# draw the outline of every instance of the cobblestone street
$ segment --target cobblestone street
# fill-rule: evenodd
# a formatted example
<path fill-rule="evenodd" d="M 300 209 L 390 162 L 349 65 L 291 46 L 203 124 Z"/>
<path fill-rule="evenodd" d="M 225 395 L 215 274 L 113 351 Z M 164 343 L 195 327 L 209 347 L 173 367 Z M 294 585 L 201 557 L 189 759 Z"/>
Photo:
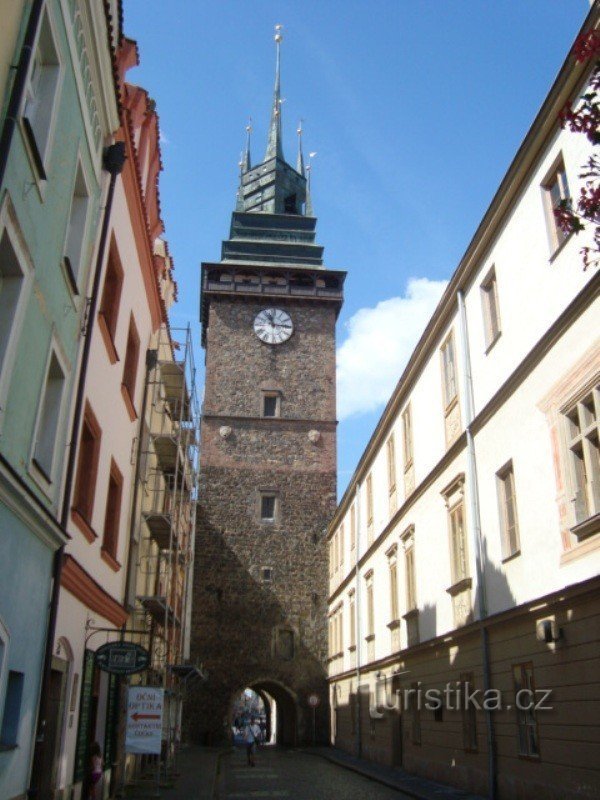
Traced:
<path fill-rule="evenodd" d="M 246 764 L 245 750 L 239 749 L 223 757 L 221 763 L 221 774 L 218 786 L 218 800 L 251 800 L 255 798 L 289 798 L 295 800 L 384 800 L 392 799 L 401 800 L 410 796 L 377 783 L 319 757 L 291 750 L 264 748 L 256 755 L 256 767 L 252 768 Z"/>

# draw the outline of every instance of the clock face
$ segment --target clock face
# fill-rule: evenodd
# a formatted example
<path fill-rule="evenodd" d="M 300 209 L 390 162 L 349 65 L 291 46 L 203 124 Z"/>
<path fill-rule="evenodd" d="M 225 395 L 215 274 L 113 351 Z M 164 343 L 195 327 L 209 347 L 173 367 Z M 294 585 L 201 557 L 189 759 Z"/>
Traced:
<path fill-rule="evenodd" d="M 254 321 L 254 330 L 259 339 L 268 344 L 279 344 L 288 340 L 292 334 L 293 330 L 293 325 L 290 316 L 283 310 L 274 308 L 270 308 L 260 311 Z"/>

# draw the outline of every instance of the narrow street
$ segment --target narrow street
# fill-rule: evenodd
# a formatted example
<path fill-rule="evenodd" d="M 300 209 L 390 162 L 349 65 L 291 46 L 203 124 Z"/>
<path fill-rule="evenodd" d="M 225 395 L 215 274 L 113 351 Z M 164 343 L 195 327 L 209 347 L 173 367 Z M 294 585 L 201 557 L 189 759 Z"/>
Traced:
<path fill-rule="evenodd" d="M 247 766 L 245 751 L 240 748 L 222 758 L 217 797 L 221 800 L 251 800 L 255 798 L 288 798 L 295 800 L 363 800 L 401 800 L 409 796 L 377 783 L 319 757 L 292 750 L 283 750 L 272 748 L 262 748 L 256 756 L 256 768 Z"/>

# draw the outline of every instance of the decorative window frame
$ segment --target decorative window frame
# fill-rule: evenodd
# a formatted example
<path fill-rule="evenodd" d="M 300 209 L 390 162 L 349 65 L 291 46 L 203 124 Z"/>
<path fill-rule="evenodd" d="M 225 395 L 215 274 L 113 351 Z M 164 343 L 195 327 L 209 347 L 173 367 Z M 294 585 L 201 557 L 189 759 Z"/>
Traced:
<path fill-rule="evenodd" d="M 569 459 L 565 413 L 575 404 L 586 396 L 600 379 L 600 337 L 587 350 L 553 386 L 538 404 L 538 408 L 545 414 L 549 431 L 555 475 L 558 530 L 562 545 L 562 553 L 560 557 L 560 566 L 565 565 L 600 548 L 600 520 L 596 520 L 599 524 L 591 527 L 583 537 L 572 530 L 577 527 L 572 501 L 574 486 Z"/>
<path fill-rule="evenodd" d="M 17 353 L 20 338 L 33 283 L 34 273 L 34 265 L 25 240 L 20 228 L 17 215 L 11 199 L 7 191 L 0 210 L 0 241 L 6 233 L 22 276 L 22 282 L 11 325 L 3 358 L 0 364 L 0 435 L 5 417 L 4 413 Z"/>
<path fill-rule="evenodd" d="M 559 229 L 554 216 L 550 192 L 552 186 L 562 166 L 562 172 L 564 172 L 568 191 L 567 198 L 572 197 L 564 159 L 563 152 L 559 151 L 553 161 L 551 166 L 547 171 L 540 185 L 550 253 L 550 261 L 552 262 L 567 242 L 572 237 L 572 233 L 565 234 Z"/>
<path fill-rule="evenodd" d="M 441 390 L 444 424 L 445 442 L 447 450 L 454 443 L 460 434 L 461 428 L 461 412 L 459 378 L 458 362 L 455 331 L 453 326 L 443 339 L 439 347 Z M 450 344 L 452 348 L 453 360 L 455 395 L 448 400 L 446 388 L 447 380 L 444 358 L 444 350 Z"/>
<path fill-rule="evenodd" d="M 74 297 L 79 297 L 87 285 L 87 281 L 89 262 L 88 242 L 90 231 L 91 210 L 93 202 L 91 183 L 80 149 L 78 149 L 71 186 L 70 194 L 71 198 L 62 251 L 61 265 L 65 280 L 70 293 Z M 82 227 L 79 249 L 79 265 L 74 265 L 71 261 L 67 251 L 71 229 L 71 222 L 73 207 L 79 172 L 84 184 L 87 197 L 85 215 Z"/>
<path fill-rule="evenodd" d="M 511 459 L 495 472 L 500 531 L 502 561 L 505 562 L 521 554 L 520 535 L 520 528 L 518 518 L 518 512 L 516 490 L 516 483 L 513 460 Z M 512 474 L 513 488 L 513 497 L 515 524 L 516 540 L 516 546 L 514 550 L 510 550 L 510 544 L 508 540 L 508 530 L 506 512 L 506 480 L 509 474 Z"/>
<path fill-rule="evenodd" d="M 280 523 L 281 515 L 280 493 L 276 490 L 267 488 L 259 488 L 257 492 L 256 507 L 256 514 L 259 524 L 271 526 L 277 525 Z M 273 517 L 271 518 L 262 517 L 262 501 L 263 497 L 273 497 L 275 501 Z"/>
<path fill-rule="evenodd" d="M 494 264 L 488 270 L 480 285 L 483 324 L 486 355 L 490 352 L 502 334 L 502 329 L 499 300 L 498 285 L 496 269 Z M 494 331 L 492 323 L 493 317 L 491 312 L 492 304 L 495 311 L 497 329 Z"/>
<path fill-rule="evenodd" d="M 59 107 L 60 107 L 65 74 L 65 60 L 59 45 L 60 38 L 57 32 L 57 24 L 54 19 L 51 4 L 45 3 L 39 23 L 26 82 L 26 90 L 23 94 L 22 104 L 19 115 L 19 125 L 25 149 L 40 197 L 43 202 L 50 158 L 53 151 Z M 49 116 L 48 131 L 42 152 L 27 116 L 27 105 L 30 99 L 32 73 L 44 26 L 47 25 L 58 64 L 57 68 L 56 83 L 53 94 L 51 111 Z"/>
<path fill-rule="evenodd" d="M 28 469 L 29 473 L 39 486 L 50 499 L 55 499 L 59 483 L 56 479 L 58 466 L 57 455 L 57 445 L 63 435 L 67 408 L 70 382 L 70 369 L 69 362 L 60 345 L 54 333 L 49 344 L 43 375 L 43 385 L 38 402 L 34 427 L 30 447 Z M 51 468 L 48 474 L 35 458 L 35 453 L 41 420 L 42 411 L 46 394 L 47 383 L 51 359 L 54 354 L 64 375 L 64 385 L 57 422 Z"/>

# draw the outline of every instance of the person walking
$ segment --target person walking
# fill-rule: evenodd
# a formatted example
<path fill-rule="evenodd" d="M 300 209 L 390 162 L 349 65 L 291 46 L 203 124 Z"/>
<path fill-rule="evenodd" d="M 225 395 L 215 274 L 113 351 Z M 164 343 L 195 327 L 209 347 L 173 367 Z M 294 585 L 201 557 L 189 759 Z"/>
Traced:
<path fill-rule="evenodd" d="M 97 800 L 100 796 L 100 784 L 103 772 L 102 752 L 99 743 L 95 742 L 91 745 L 90 752 L 90 772 L 89 795 L 89 800 Z"/>
<path fill-rule="evenodd" d="M 251 728 L 255 739 L 256 747 L 263 742 L 262 731 L 257 719 L 253 719 Z"/>
<path fill-rule="evenodd" d="M 247 762 L 249 766 L 254 767 L 255 763 L 254 755 L 255 751 L 255 736 L 253 731 L 253 727 L 249 719 L 247 720 L 243 732 L 244 740 L 246 748 Z"/>

